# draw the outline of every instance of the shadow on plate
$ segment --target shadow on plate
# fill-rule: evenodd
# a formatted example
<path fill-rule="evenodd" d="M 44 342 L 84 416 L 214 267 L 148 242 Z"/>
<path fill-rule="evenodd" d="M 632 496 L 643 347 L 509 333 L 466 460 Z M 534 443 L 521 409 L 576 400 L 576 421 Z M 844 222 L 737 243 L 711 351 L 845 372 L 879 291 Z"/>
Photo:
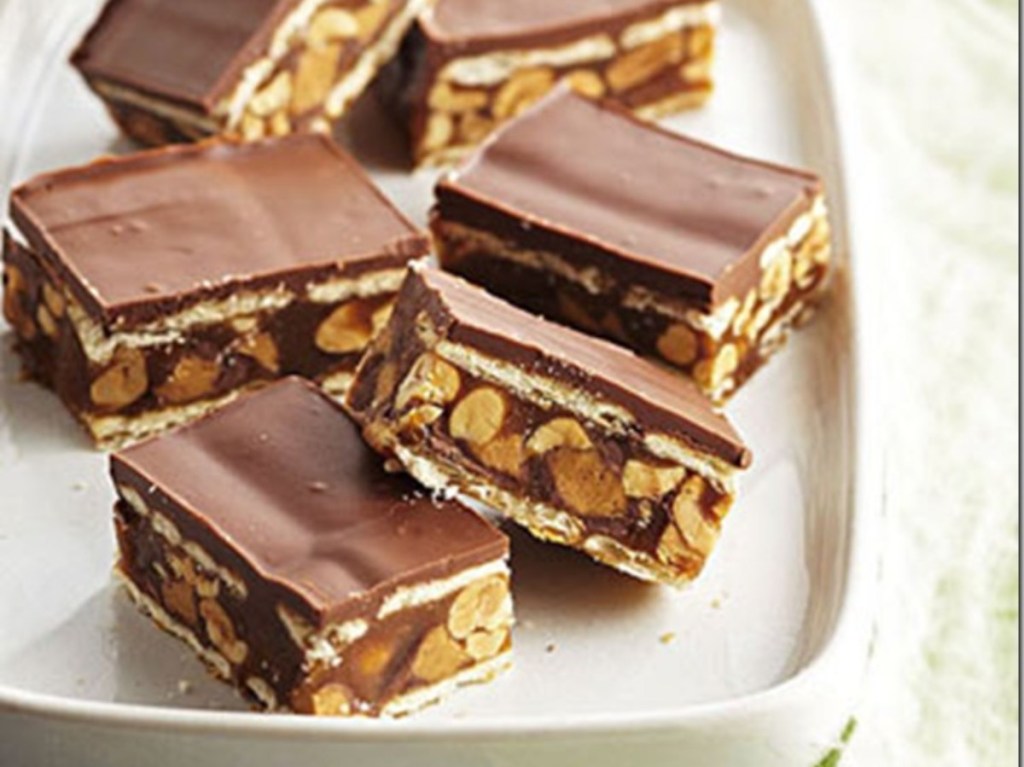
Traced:
<path fill-rule="evenodd" d="M 385 110 L 373 93 L 366 93 L 356 103 L 335 131 L 335 138 L 349 150 L 369 172 L 388 171 L 411 172 L 412 170 L 406 139 L 400 126 Z"/>
<path fill-rule="evenodd" d="M 71 698 L 185 708 L 245 709 L 245 705 L 232 689 L 214 679 L 182 643 L 162 632 L 137 611 L 112 580 L 79 605 L 70 616 L 43 636 L 7 659 L 4 680 L 26 690 L 55 694 Z M 74 647 L 74 656 L 84 662 L 74 668 L 68 668 L 69 647 Z"/>
<path fill-rule="evenodd" d="M 604 620 L 613 617 L 624 617 L 643 610 L 660 595 L 662 587 L 640 581 L 594 561 L 581 552 L 562 546 L 539 541 L 513 523 L 506 522 L 501 525 L 511 540 L 511 563 L 513 574 L 513 591 L 518 618 L 529 621 L 532 615 L 550 615 L 553 611 L 566 620 L 592 620 L 597 616 Z"/>
<path fill-rule="evenodd" d="M 53 392 L 39 384 L 23 377 L 20 360 L 13 349 L 14 335 L 5 325 L 0 327 L 0 438 L 5 444 L 0 446 L 0 450 L 13 450 L 17 455 L 26 456 L 73 451 L 93 451 L 92 444 L 82 429 Z"/>

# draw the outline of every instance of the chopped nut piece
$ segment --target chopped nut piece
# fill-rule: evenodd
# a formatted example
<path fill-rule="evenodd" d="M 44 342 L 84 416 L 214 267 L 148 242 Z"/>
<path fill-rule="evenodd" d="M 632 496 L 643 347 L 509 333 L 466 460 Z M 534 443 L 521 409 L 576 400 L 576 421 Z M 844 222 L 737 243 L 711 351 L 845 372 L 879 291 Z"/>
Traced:
<path fill-rule="evenodd" d="M 330 683 L 318 689 L 312 696 L 314 714 L 328 716 L 345 716 L 351 713 L 349 693 L 344 686 L 336 683 Z"/>
<path fill-rule="evenodd" d="M 557 448 L 548 455 L 547 461 L 557 491 L 564 503 L 577 513 L 586 516 L 606 517 L 619 515 L 625 511 L 627 504 L 625 494 L 619 477 L 602 459 L 596 451 L 567 448 Z"/>
<path fill-rule="evenodd" d="M 699 59 L 685 62 L 680 69 L 680 76 L 683 81 L 692 83 L 696 83 L 709 80 L 711 72 L 711 62 L 707 59 Z"/>
<path fill-rule="evenodd" d="M 50 312 L 55 318 L 59 318 L 63 316 L 66 308 L 66 300 L 62 294 L 53 286 L 49 282 L 43 283 L 42 293 L 44 301 Z"/>
<path fill-rule="evenodd" d="M 451 638 L 444 626 L 437 626 L 428 632 L 420 644 L 412 664 L 412 674 L 429 684 L 453 675 L 467 660 L 467 656 L 460 646 Z"/>
<path fill-rule="evenodd" d="M 706 484 L 704 478 L 697 474 L 692 474 L 683 485 L 680 491 L 680 497 L 685 497 L 696 503 L 700 501 L 704 493 Z"/>
<path fill-rule="evenodd" d="M 297 647 L 304 647 L 307 641 L 313 632 L 313 628 L 307 620 L 286 605 L 282 604 L 278 604 L 276 608 L 276 612 L 282 624 L 286 629 Z"/>
<path fill-rule="evenodd" d="M 444 412 L 442 408 L 433 404 L 425 404 L 414 408 L 403 415 L 400 419 L 398 425 L 400 430 L 404 432 L 411 430 L 415 431 L 426 427 L 434 423 L 440 419 Z"/>
<path fill-rule="evenodd" d="M 713 29 L 709 26 L 698 26 L 689 31 L 687 38 L 687 49 L 688 55 L 692 58 L 700 58 L 707 57 L 712 52 L 713 40 Z"/>
<path fill-rule="evenodd" d="M 389 301 L 376 309 L 372 312 L 370 324 L 374 335 L 378 334 L 387 326 L 394 309 L 394 301 Z"/>
<path fill-rule="evenodd" d="M 414 399 L 437 404 L 447 404 L 453 401 L 458 395 L 461 383 L 458 370 L 443 359 L 428 353 L 418 358 L 404 380 L 396 396 L 395 405 L 397 409 L 402 410 Z"/>
<path fill-rule="evenodd" d="M 678 501 L 673 510 L 673 517 L 684 539 L 693 550 L 706 557 L 713 549 L 717 536 L 715 529 L 709 525 L 699 511 L 694 512 L 689 503 L 684 501 L 681 505 Z M 678 509 L 680 505 L 688 510 L 685 514 Z"/>
<path fill-rule="evenodd" d="M 514 434 L 489 442 L 475 450 L 476 455 L 485 465 L 514 477 L 518 477 L 521 473 L 524 457 L 523 440 L 520 435 Z"/>
<path fill-rule="evenodd" d="M 17 322 L 21 315 L 20 296 L 25 289 L 25 281 L 22 272 L 15 266 L 9 264 L 4 267 L 4 316 L 13 325 L 17 326 Z"/>
<path fill-rule="evenodd" d="M 27 287 L 21 271 L 13 265 L 7 265 L 5 269 L 4 315 L 23 339 L 30 341 L 36 337 L 38 330 L 30 315 L 22 308 L 22 299 Z"/>
<path fill-rule="evenodd" d="M 536 68 L 517 71 L 504 84 L 497 93 L 492 106 L 492 112 L 497 119 L 504 120 L 518 115 L 546 94 L 555 85 L 555 76 L 552 70 L 545 68 Z"/>
<path fill-rule="evenodd" d="M 486 660 L 497 655 L 507 641 L 509 632 L 506 628 L 501 628 L 495 631 L 478 631 L 471 634 L 466 640 L 466 648 L 469 655 L 476 661 Z"/>
<path fill-rule="evenodd" d="M 494 576 L 471 584 L 459 592 L 450 609 L 447 626 L 452 636 L 458 639 L 464 639 L 475 631 L 493 631 L 506 624 L 511 619 L 508 584 L 504 577 Z"/>
<path fill-rule="evenodd" d="M 287 114 L 283 111 L 273 114 L 269 121 L 271 135 L 276 136 L 281 136 L 288 135 L 291 131 L 291 123 Z"/>
<path fill-rule="evenodd" d="M 467 143 L 478 143 L 484 139 L 494 128 L 494 122 L 475 111 L 471 111 L 463 114 L 459 120 L 458 133 L 461 140 Z"/>
<path fill-rule="evenodd" d="M 757 290 L 751 290 L 746 295 L 740 308 L 734 317 L 731 328 L 733 334 L 737 336 L 742 335 L 748 322 L 752 316 L 757 300 Z"/>
<path fill-rule="evenodd" d="M 310 48 L 300 57 L 295 77 L 295 85 L 289 109 L 293 115 L 300 115 L 321 105 L 327 97 L 334 83 L 341 52 L 341 44 L 336 43 Z"/>
<path fill-rule="evenodd" d="M 711 551 L 717 538 L 717 532 L 704 518 L 700 506 L 700 502 L 705 486 L 704 480 L 698 475 L 692 475 L 684 484 L 673 504 L 672 512 L 674 521 L 690 548 L 706 557 Z"/>
<path fill-rule="evenodd" d="M 464 440 L 472 444 L 483 444 L 491 441 L 499 434 L 505 419 L 507 407 L 504 397 L 500 391 L 491 387 L 483 386 L 474 390 L 458 403 L 452 411 L 449 421 L 449 433 L 456 439 Z"/>
<path fill-rule="evenodd" d="M 719 499 L 711 508 L 711 513 L 720 520 L 725 518 L 731 509 L 733 501 L 732 497 L 726 495 Z"/>
<path fill-rule="evenodd" d="M 266 86 L 253 97 L 248 106 L 250 112 L 258 117 L 266 118 L 287 108 L 292 94 L 292 74 L 287 71 L 282 71 Z"/>
<path fill-rule="evenodd" d="M 387 2 L 372 2 L 354 11 L 359 30 L 358 37 L 361 42 L 367 42 L 381 29 L 389 13 L 389 6 Z"/>
<path fill-rule="evenodd" d="M 198 625 L 198 614 L 192 589 L 187 581 L 179 579 L 167 580 L 161 584 L 161 593 L 163 602 L 173 614 L 186 621 L 189 625 L 194 627 Z"/>
<path fill-rule="evenodd" d="M 606 76 L 611 89 L 616 92 L 626 91 L 650 79 L 664 69 L 681 61 L 684 54 L 684 46 L 682 36 L 677 33 L 671 33 L 631 51 L 613 61 L 607 69 Z"/>
<path fill-rule="evenodd" d="M 235 628 L 228 615 L 217 601 L 210 599 L 202 599 L 199 605 L 199 611 L 205 622 L 206 630 L 211 642 L 225 657 L 230 662 L 237 665 L 244 661 L 248 653 L 248 648 L 245 642 L 238 639 Z"/>
<path fill-rule="evenodd" d="M 760 286 L 760 295 L 763 300 L 770 301 L 780 301 L 789 291 L 792 277 L 793 265 L 792 253 L 787 247 L 770 262 L 762 275 Z"/>
<path fill-rule="evenodd" d="M 156 394 L 166 402 L 179 403 L 191 401 L 213 392 L 220 373 L 220 367 L 217 361 L 191 356 L 184 356 L 177 364 L 167 380 L 156 389 Z"/>
<path fill-rule="evenodd" d="M 795 282 L 800 289 L 805 289 L 810 286 L 811 280 L 813 276 L 815 265 L 814 254 L 810 248 L 802 247 L 797 253 L 794 259 L 793 276 Z"/>
<path fill-rule="evenodd" d="M 351 651 L 351 661 L 352 665 L 364 682 L 370 683 L 379 678 L 394 657 L 395 647 L 393 637 L 384 636 L 373 639 L 367 639 L 358 643 Z"/>
<path fill-rule="evenodd" d="M 372 337 L 372 328 L 366 318 L 360 313 L 358 305 L 350 302 L 342 305 L 336 309 L 321 322 L 315 334 L 315 344 L 321 351 L 331 354 L 343 354 L 355 352 L 363 349 Z"/>
<path fill-rule="evenodd" d="M 428 117 L 420 148 L 423 153 L 429 153 L 446 147 L 453 137 L 455 128 L 453 119 L 450 115 L 440 112 L 434 112 Z"/>
<path fill-rule="evenodd" d="M 599 74 L 591 70 L 581 69 L 569 73 L 564 78 L 571 88 L 582 95 L 592 98 L 599 98 L 604 95 L 606 89 L 604 82 Z"/>
<path fill-rule="evenodd" d="M 113 364 L 91 383 L 90 396 L 95 405 L 106 408 L 122 408 L 134 402 L 144 395 L 148 387 L 148 378 L 145 358 L 140 350 L 128 347 L 119 347 L 115 353 Z"/>
<path fill-rule="evenodd" d="M 360 33 L 359 24 L 355 16 L 349 11 L 345 9 L 332 7 L 323 9 L 316 14 L 311 22 L 307 38 L 307 42 L 310 47 L 321 47 L 337 40 L 355 37 Z"/>
<path fill-rule="evenodd" d="M 59 328 L 53 316 L 44 303 L 42 303 L 37 306 L 36 317 L 38 325 L 45 335 L 51 339 L 56 339 L 59 334 Z"/>
<path fill-rule="evenodd" d="M 815 221 L 811 231 L 804 242 L 815 251 L 819 250 L 830 243 L 830 228 L 827 219 L 823 217 L 819 217 Z"/>
<path fill-rule="evenodd" d="M 718 390 L 732 373 L 738 368 L 739 356 L 736 345 L 732 343 L 724 344 L 712 360 L 704 360 L 695 367 L 694 374 L 698 381 L 706 388 L 712 391 Z"/>
<path fill-rule="evenodd" d="M 242 337 L 237 347 L 238 352 L 255 360 L 268 371 L 275 373 L 279 371 L 279 356 L 277 346 L 269 333 L 258 333 L 258 334 Z"/>
<path fill-rule="evenodd" d="M 381 368 L 377 377 L 374 397 L 376 401 L 381 401 L 390 396 L 394 390 L 397 383 L 398 368 L 393 362 L 387 362 Z"/>
<path fill-rule="evenodd" d="M 527 452 L 531 455 L 537 455 L 546 453 L 556 448 L 563 447 L 579 449 L 586 449 L 592 447 L 592 442 L 581 424 L 573 418 L 567 417 L 559 417 L 549 421 L 536 429 L 526 444 Z"/>
<path fill-rule="evenodd" d="M 623 484 L 626 495 L 632 498 L 645 498 L 656 499 L 660 498 L 677 487 L 687 473 L 683 467 L 658 467 L 636 460 L 628 460 L 624 468 L 623 475 Z"/>
<path fill-rule="evenodd" d="M 692 562 L 694 558 L 676 526 L 670 523 L 665 529 L 659 541 L 656 554 L 660 560 L 676 567 Z"/>
<path fill-rule="evenodd" d="M 688 366 L 696 360 L 699 352 L 699 345 L 697 336 L 694 331 L 684 324 L 673 324 L 660 336 L 657 342 L 657 349 L 662 356 L 669 361 L 681 366 Z"/>
<path fill-rule="evenodd" d="M 457 89 L 444 81 L 440 81 L 432 88 L 428 101 L 430 108 L 434 110 L 457 113 L 468 112 L 484 108 L 489 104 L 488 94 L 484 91 L 477 90 Z"/>
<path fill-rule="evenodd" d="M 263 138 L 266 133 L 266 122 L 253 114 L 245 114 L 242 119 L 241 124 L 241 134 L 243 139 L 247 141 L 254 141 Z"/>
<path fill-rule="evenodd" d="M 770 323 L 775 311 L 775 305 L 771 303 L 765 303 L 760 306 L 745 329 L 745 334 L 748 339 L 755 340 Z"/>

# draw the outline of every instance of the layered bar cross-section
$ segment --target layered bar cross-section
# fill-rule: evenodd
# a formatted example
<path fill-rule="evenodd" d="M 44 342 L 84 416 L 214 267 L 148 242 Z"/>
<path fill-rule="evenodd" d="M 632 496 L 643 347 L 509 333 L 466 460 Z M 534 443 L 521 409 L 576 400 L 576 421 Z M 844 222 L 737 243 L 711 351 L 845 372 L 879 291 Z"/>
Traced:
<path fill-rule="evenodd" d="M 398 56 L 387 66 L 378 82 L 381 93 L 407 127 L 416 164 L 448 163 L 476 145 L 497 126 L 520 113 L 562 81 L 588 97 L 612 99 L 648 119 L 702 104 L 712 90 L 711 68 L 719 9 L 716 0 L 440 0 L 420 16 L 405 40 Z"/>
<path fill-rule="evenodd" d="M 385 473 L 379 457 L 363 443 L 359 430 L 340 407 L 307 382 L 290 377 L 253 393 L 203 420 L 111 456 L 111 470 L 117 493 L 115 520 L 120 553 L 117 570 L 131 599 L 163 629 L 187 643 L 216 675 L 234 685 L 260 709 L 338 716 L 396 716 L 411 713 L 466 683 L 486 681 L 509 665 L 513 615 L 507 566 L 507 539 L 487 521 L 455 502 L 432 499 L 405 476 Z"/>
<path fill-rule="evenodd" d="M 249 139 L 307 131 L 329 132 L 332 124 L 364 90 L 382 65 L 395 54 L 403 35 L 428 0 L 109 0 L 71 59 L 126 134 L 147 145 L 187 141 L 217 133 Z"/>
<path fill-rule="evenodd" d="M 210 143 L 158 150 L 39 176 L 14 191 L 10 202 L 14 228 L 5 235 L 5 313 L 14 330 L 27 374 L 53 388 L 101 447 L 126 443 L 205 413 L 249 387 L 292 372 L 317 380 L 334 393 L 342 393 L 374 328 L 384 323 L 408 261 L 428 252 L 428 241 L 371 183 L 356 163 L 324 136 L 297 136 L 251 144 Z"/>
<path fill-rule="evenodd" d="M 359 368 L 347 401 L 372 445 L 401 462 L 423 484 L 438 491 L 459 492 L 489 505 L 526 527 L 536 537 L 581 549 L 599 561 L 646 580 L 683 584 L 698 576 L 715 543 L 734 496 L 734 475 L 749 463 L 751 455 L 731 426 L 689 381 L 616 346 L 533 316 L 448 273 L 416 266 L 406 278 L 389 325 L 373 341 Z"/>
<path fill-rule="evenodd" d="M 656 356 L 684 370 L 717 402 L 729 397 L 783 344 L 791 327 L 807 319 L 826 288 L 831 256 L 830 233 L 822 183 L 815 174 L 745 158 L 638 121 L 613 105 L 598 105 L 568 92 L 553 95 L 508 126 L 471 159 L 438 183 L 432 223 L 442 265 L 533 311 L 617 341 L 645 355 Z"/>

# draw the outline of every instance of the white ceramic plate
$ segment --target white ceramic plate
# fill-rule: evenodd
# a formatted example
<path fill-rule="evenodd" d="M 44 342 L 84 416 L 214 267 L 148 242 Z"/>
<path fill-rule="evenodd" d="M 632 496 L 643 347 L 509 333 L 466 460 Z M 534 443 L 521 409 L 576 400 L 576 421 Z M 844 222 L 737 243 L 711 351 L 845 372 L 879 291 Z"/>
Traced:
<path fill-rule="evenodd" d="M 709 108 L 668 121 L 668 126 L 765 158 L 817 168 L 827 180 L 841 270 L 829 305 L 729 406 L 730 415 L 755 451 L 755 466 L 741 480 L 740 497 L 709 566 L 696 585 L 684 592 L 644 585 L 512 531 L 517 616 L 514 671 L 488 685 L 466 690 L 420 715 L 397 722 L 343 721 L 251 714 L 228 688 L 211 679 L 181 644 L 157 631 L 119 595 L 108 577 L 114 549 L 106 465 L 50 392 L 18 380 L 18 365 L 4 337 L 0 372 L 0 764 L 142 764 L 164 754 L 195 763 L 420 765 L 503 764 L 663 764 L 810 767 L 833 745 L 851 710 L 867 652 L 874 571 L 873 537 L 878 503 L 865 359 L 859 352 L 865 319 L 854 300 L 863 263 L 851 269 L 851 218 L 830 69 L 811 0 L 728 0 L 720 44 L 719 89 Z M 67 53 L 96 11 L 96 1 L 16 0 L 0 6 L 1 184 L 6 187 L 38 172 L 124 148 L 99 104 L 65 62 Z M 344 129 L 344 138 L 392 197 L 415 219 L 424 222 L 434 175 L 405 173 L 398 134 L 368 100 Z"/>

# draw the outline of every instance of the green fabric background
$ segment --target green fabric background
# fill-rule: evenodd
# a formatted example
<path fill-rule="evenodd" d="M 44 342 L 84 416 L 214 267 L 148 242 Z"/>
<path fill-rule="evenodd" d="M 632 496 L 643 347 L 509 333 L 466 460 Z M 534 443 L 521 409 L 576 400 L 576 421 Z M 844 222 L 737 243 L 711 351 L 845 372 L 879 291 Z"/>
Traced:
<path fill-rule="evenodd" d="M 870 310 L 881 312 L 885 334 L 876 341 L 886 401 L 885 446 L 886 530 L 878 633 L 859 726 L 844 762 L 862 767 L 970 767 L 1018 763 L 1019 551 L 1018 110 L 1018 5 L 1012 0 L 821 0 L 828 17 L 846 25 L 851 41 L 855 120 L 868 149 L 857 171 L 867 175 L 871 210 L 861 246 L 871 248 L 879 268 Z"/>

